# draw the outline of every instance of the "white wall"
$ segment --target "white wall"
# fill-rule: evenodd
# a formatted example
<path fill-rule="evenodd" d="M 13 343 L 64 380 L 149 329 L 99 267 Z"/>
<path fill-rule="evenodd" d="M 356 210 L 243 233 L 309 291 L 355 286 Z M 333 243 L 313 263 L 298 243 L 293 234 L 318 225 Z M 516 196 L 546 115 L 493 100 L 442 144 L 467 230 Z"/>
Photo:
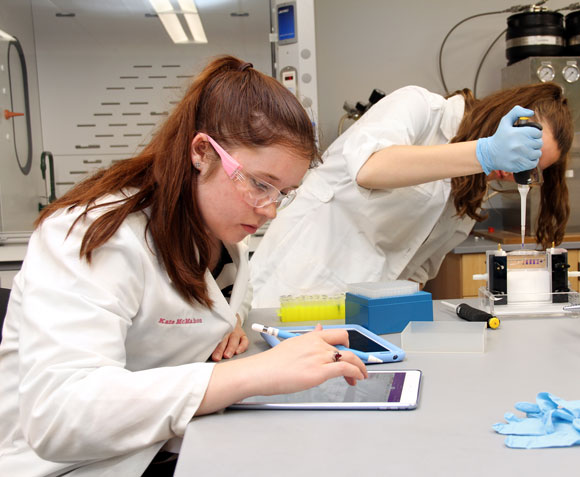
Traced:
<path fill-rule="evenodd" d="M 154 127 L 137 125 L 157 122 L 161 117 L 151 112 L 165 112 L 179 96 L 190 75 L 215 54 L 231 53 L 252 62 L 261 71 L 270 74 L 269 0 L 222 1 L 198 0 L 210 43 L 206 45 L 173 46 L 156 18 L 145 19 L 141 11 L 148 0 L 98 0 L 0 0 L 0 27 L 20 37 L 27 56 L 32 97 L 35 172 L 42 149 L 56 154 L 59 194 L 92 169 L 134 153 L 147 138 Z M 379 0 L 314 0 L 315 16 L 318 95 L 318 120 L 321 146 L 324 150 L 336 136 L 344 100 L 366 102 L 373 87 L 388 92 L 405 85 L 418 84 L 439 93 L 444 92 L 439 76 L 437 58 L 440 45 L 445 35 L 454 24 L 471 15 L 507 8 L 512 3 L 504 0 L 489 0 L 485 2 L 407 0 L 403 2 Z M 475 18 L 460 26 L 449 39 L 444 51 L 443 64 L 448 90 L 472 87 L 477 67 L 485 50 L 505 27 L 508 13 Z M 495 45 L 483 66 L 477 90 L 479 97 L 500 87 L 501 67 L 506 65 L 504 39 Z M 30 224 L 36 213 L 37 192 L 32 199 L 29 188 L 19 185 L 10 206 L 20 203 L 19 194 L 28 196 L 27 213 L 17 214 Z M 75 18 L 56 18 L 55 13 L 65 11 L 67 6 L 78 13 Z M 229 13 L 239 7 L 249 12 L 251 17 L 233 18 Z M 550 0 L 551 9 L 568 5 L 564 0 Z M 149 78 L 169 72 L 174 76 L 162 80 Z M 150 90 L 136 90 L 137 86 L 154 87 Z M 85 148 L 99 144 L 99 149 Z M 101 103 L 123 103 L 113 106 Z M 124 90 L 107 89 L 121 86 Z M 179 68 L 163 67 L 178 64 Z"/>
<path fill-rule="evenodd" d="M 344 113 L 342 106 L 346 99 L 353 104 L 359 101 L 366 103 L 374 87 L 388 93 L 400 87 L 411 84 L 419 85 L 438 93 L 445 93 L 439 77 L 437 59 L 441 43 L 449 30 L 458 22 L 472 15 L 505 9 L 522 2 L 499 0 L 488 0 L 484 3 L 461 0 L 412 0 L 396 1 L 374 0 L 315 0 L 316 29 L 319 96 L 319 122 L 321 130 L 321 144 L 324 149 L 336 138 L 339 119 Z M 477 67 L 489 45 L 507 26 L 508 13 L 478 17 L 459 26 L 448 39 L 443 54 L 443 64 L 447 86 L 450 91 L 466 87 L 473 88 Z M 492 49 L 483 66 L 477 88 L 477 96 L 481 97 L 501 87 L 501 69 L 507 65 L 505 57 L 505 42 L 502 37 Z M 553 10 L 571 4 L 566 0 L 550 0 L 548 7 Z"/>
<path fill-rule="evenodd" d="M 269 2 L 265 0 L 244 1 L 243 10 L 249 13 L 249 17 L 232 17 L 229 12 L 237 10 L 238 2 L 223 2 L 197 1 L 209 44 L 173 45 L 158 18 L 145 18 L 143 12 L 152 11 L 146 0 L 119 2 L 107 0 L 107 8 L 95 8 L 90 0 L 34 0 L 33 9 L 38 66 L 44 146 L 55 155 L 57 196 L 61 195 L 75 183 L 97 168 L 107 166 L 113 161 L 133 156 L 147 143 L 156 126 L 179 100 L 195 74 L 214 56 L 229 53 L 251 62 L 258 69 L 270 75 L 271 69 L 270 45 L 268 38 L 270 29 Z M 75 18 L 55 16 L 66 11 L 76 12 Z"/>

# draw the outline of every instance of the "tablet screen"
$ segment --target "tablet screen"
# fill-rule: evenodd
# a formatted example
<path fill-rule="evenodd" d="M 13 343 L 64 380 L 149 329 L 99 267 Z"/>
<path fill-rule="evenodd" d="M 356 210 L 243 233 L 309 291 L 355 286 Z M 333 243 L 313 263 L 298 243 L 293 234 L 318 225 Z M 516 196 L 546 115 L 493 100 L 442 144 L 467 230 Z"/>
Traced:
<path fill-rule="evenodd" d="M 300 404 L 321 404 L 370 403 L 395 404 L 400 403 L 406 377 L 409 372 L 405 371 L 387 372 L 376 371 L 378 372 L 370 372 L 367 379 L 357 382 L 356 386 L 351 386 L 346 383 L 343 377 L 333 378 L 318 386 L 301 392 L 269 396 L 254 396 L 242 401 L 242 406 L 252 404 L 269 404 L 282 405 L 286 404 L 301 408 Z M 330 406 L 312 406 L 312 408 L 319 408 L 334 407 Z M 355 405 L 351 408 L 367 407 Z M 416 404 L 416 397 L 412 405 Z M 418 382 L 416 388 L 418 394 Z"/>
<path fill-rule="evenodd" d="M 367 336 L 355 329 L 348 329 L 347 327 L 347 331 L 349 340 L 349 348 L 364 352 L 370 353 L 375 352 L 382 352 L 389 351 L 389 348 L 388 348 Z M 293 328 L 292 332 L 298 334 L 302 334 L 312 330 L 294 330 Z"/>

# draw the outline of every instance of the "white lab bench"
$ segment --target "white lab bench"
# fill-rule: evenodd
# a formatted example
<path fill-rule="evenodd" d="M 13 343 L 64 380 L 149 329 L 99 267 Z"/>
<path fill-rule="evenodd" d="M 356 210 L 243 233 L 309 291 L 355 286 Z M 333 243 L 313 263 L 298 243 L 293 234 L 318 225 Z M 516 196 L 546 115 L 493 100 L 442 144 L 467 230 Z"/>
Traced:
<path fill-rule="evenodd" d="M 187 428 L 174 476 L 209 475 L 213 477 L 320 476 L 345 477 L 362 476 L 497 477 L 519 475 L 533 477 L 556 475 L 560 477 L 577 476 L 579 447 L 552 448 L 525 450 L 507 448 L 503 437 L 492 429 L 492 424 L 503 421 L 504 412 L 520 413 L 512 407 L 519 401 L 535 401 L 537 393 L 546 391 L 568 400 L 580 400 L 580 382 L 577 378 L 580 365 L 580 319 L 563 315 L 559 317 L 504 318 L 499 329 L 486 329 L 486 348 L 484 353 L 407 353 L 404 362 L 374 365 L 373 369 L 420 369 L 423 373 L 418 409 L 409 411 L 268 411 L 232 410 L 193 419 Z M 251 328 L 253 321 L 275 326 L 291 325 L 279 323 L 274 309 L 257 309 L 252 311 L 245 325 L 250 341 L 249 355 L 265 350 L 269 347 Z M 433 302 L 436 320 L 460 320 L 438 302 Z M 384 337 L 395 344 L 400 345 L 400 334 L 391 334 Z"/>
<path fill-rule="evenodd" d="M 0 286 L 3 288 L 11 288 L 13 279 L 20 269 L 26 253 L 27 247 L 26 243 L 13 244 L 9 243 L 7 244 L 0 245 Z"/>

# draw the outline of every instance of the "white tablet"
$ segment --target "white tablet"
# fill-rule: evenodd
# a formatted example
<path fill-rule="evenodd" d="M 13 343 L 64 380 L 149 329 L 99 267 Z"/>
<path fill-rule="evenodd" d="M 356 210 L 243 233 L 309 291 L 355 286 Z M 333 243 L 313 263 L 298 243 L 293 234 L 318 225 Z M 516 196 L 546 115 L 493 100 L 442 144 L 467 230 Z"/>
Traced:
<path fill-rule="evenodd" d="M 250 397 L 229 407 L 235 409 L 308 409 L 321 410 L 325 409 L 334 410 L 389 410 L 412 409 L 417 408 L 421 376 L 421 370 L 369 370 L 367 379 L 357 382 L 356 386 L 351 386 L 346 383 L 343 377 L 333 378 L 318 386 L 302 392 L 269 396 L 258 396 Z"/>

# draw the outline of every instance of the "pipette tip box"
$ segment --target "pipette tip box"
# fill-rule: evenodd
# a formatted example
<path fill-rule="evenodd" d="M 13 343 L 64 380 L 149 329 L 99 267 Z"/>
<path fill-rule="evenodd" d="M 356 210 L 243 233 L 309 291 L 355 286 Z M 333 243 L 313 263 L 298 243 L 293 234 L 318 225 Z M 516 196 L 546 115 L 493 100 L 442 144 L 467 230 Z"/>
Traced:
<path fill-rule="evenodd" d="M 432 297 L 430 293 L 422 291 L 412 291 L 418 289 L 418 285 L 413 283 L 414 289 L 406 286 L 400 286 L 401 281 L 394 281 L 374 284 L 350 286 L 345 298 L 345 324 L 358 324 L 377 334 L 397 333 L 403 331 L 410 321 L 433 321 L 433 312 Z"/>

